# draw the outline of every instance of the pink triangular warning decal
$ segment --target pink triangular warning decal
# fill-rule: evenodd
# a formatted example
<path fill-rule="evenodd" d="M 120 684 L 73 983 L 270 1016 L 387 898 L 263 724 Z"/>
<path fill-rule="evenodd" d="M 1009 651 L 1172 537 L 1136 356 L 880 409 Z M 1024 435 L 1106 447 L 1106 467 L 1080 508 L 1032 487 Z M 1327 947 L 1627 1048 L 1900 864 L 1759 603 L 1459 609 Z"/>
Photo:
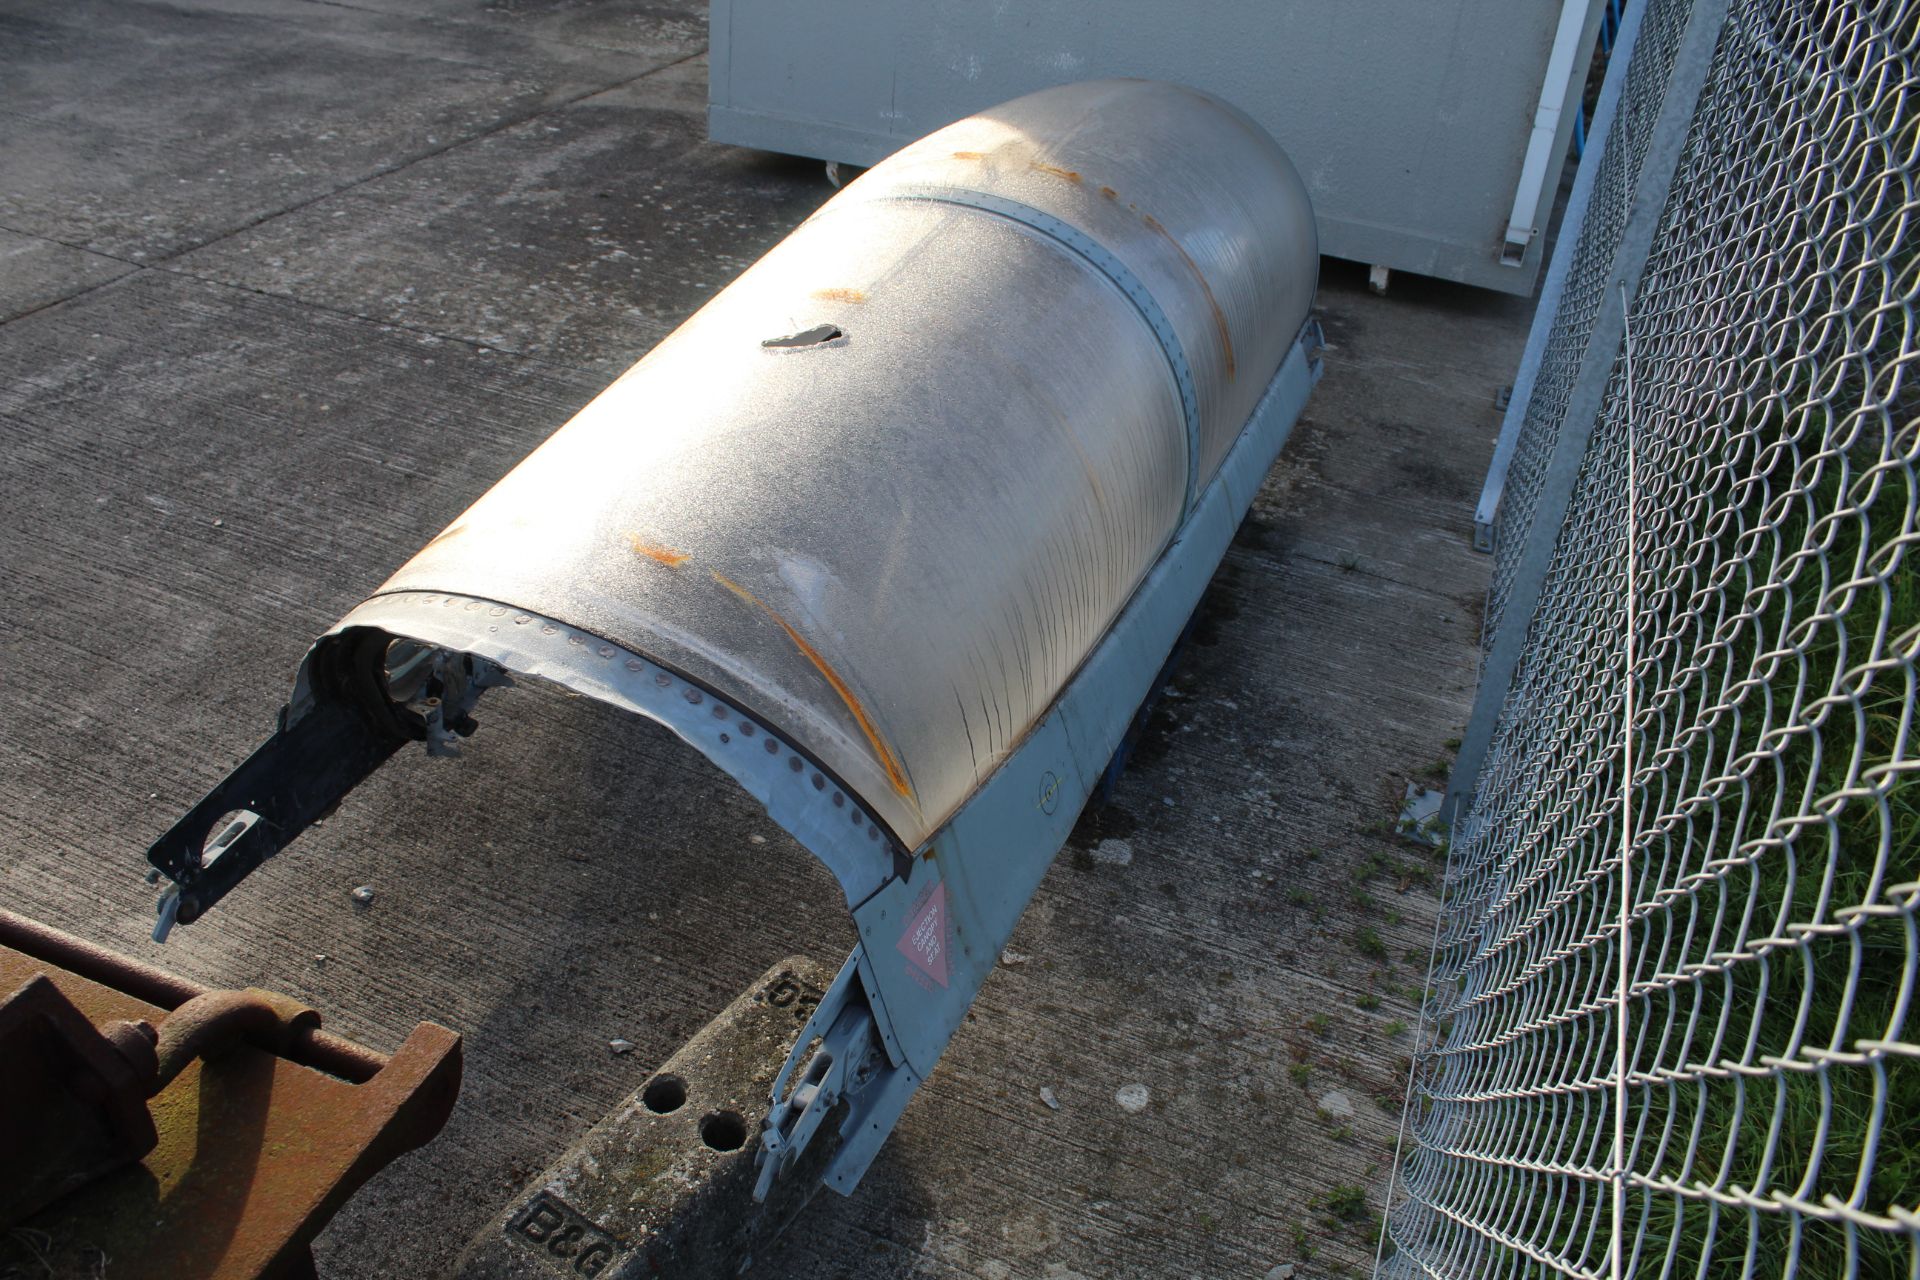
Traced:
<path fill-rule="evenodd" d="M 942 882 L 936 887 L 910 919 L 897 945 L 898 949 L 910 962 L 943 987 L 949 985 L 949 963 L 947 951 L 947 919 L 945 886 Z"/>

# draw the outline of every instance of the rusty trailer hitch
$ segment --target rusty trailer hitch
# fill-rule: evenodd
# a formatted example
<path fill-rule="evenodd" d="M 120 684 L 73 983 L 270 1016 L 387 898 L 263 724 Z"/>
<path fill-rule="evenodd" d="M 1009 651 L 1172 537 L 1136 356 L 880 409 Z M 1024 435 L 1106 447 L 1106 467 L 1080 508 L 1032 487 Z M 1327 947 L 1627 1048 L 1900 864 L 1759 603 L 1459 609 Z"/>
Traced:
<path fill-rule="evenodd" d="M 460 1036 L 423 1022 L 391 1058 L 320 1030 L 320 1013 L 284 995 L 257 989 L 212 991 L 10 913 L 0 911 L 0 993 L 0 1065 L 0 1274 L 12 1264 L 88 1273 L 137 1258 L 139 1275 L 182 1279 L 311 1275 L 310 1242 L 356 1188 L 393 1159 L 435 1137 L 451 1112 L 461 1078 Z"/>

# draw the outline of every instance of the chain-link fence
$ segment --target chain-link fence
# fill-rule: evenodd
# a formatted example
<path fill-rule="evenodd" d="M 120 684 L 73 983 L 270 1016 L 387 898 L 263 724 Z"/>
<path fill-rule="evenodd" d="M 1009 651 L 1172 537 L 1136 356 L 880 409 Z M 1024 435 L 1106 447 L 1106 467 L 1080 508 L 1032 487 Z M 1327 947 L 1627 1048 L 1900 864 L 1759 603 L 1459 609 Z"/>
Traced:
<path fill-rule="evenodd" d="M 1920 608 L 1914 298 L 1920 286 L 1914 167 L 1920 140 L 1920 0 L 1648 0 L 1629 11 L 1631 53 L 1608 70 L 1609 130 L 1590 145 L 1565 267 L 1542 310 L 1547 321 L 1499 516 L 1479 754 L 1464 744 L 1446 901 L 1409 1112 L 1408 1150 L 1393 1191 L 1389 1275 L 1920 1276 L 1920 950 L 1920 730 L 1915 711 Z"/>

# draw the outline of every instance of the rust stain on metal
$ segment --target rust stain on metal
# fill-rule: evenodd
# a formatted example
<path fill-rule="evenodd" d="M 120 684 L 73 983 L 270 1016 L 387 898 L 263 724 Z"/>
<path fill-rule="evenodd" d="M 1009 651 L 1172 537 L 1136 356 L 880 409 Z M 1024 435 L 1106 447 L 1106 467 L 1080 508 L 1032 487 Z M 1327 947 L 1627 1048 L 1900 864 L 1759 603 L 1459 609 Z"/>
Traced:
<path fill-rule="evenodd" d="M 890 784 L 897 793 L 911 803 L 917 803 L 913 790 L 896 755 L 880 734 L 864 706 L 845 681 L 817 650 L 779 613 L 748 590 L 716 571 L 710 571 L 715 580 L 739 598 L 759 608 L 779 626 L 796 648 L 822 675 L 847 707 L 874 750 Z"/>
<path fill-rule="evenodd" d="M 112 994 L 114 998 L 149 1005 L 163 1011 L 176 1009 L 208 992 L 208 988 L 0 908 L 0 947 L 15 951 L 54 970 L 64 971 Z M 280 1056 L 351 1083 L 363 1083 L 373 1078 L 388 1062 L 387 1056 L 319 1029 L 297 1026 Z M 95 1021 L 108 1017 L 132 1017 L 125 1013 L 107 1015 L 88 1008 Z"/>
<path fill-rule="evenodd" d="M 868 301 L 868 293 L 859 289 L 847 287 L 834 287 L 815 290 L 812 296 L 817 300 L 832 301 L 855 304 L 863 304 Z"/>
<path fill-rule="evenodd" d="M 1076 171 L 1035 161 L 1029 166 L 1036 171 L 1049 174 L 1074 184 L 1082 183 L 1082 175 Z"/>
<path fill-rule="evenodd" d="M 0 1233 L 72 1191 L 144 1156 L 159 1139 L 144 1102 L 152 1090 L 153 1060 L 150 1022 L 116 1021 L 98 1027 L 43 974 L 34 974 L 0 1002 L 0 1153 Z M 0 1252 L 0 1274 L 14 1274 Z"/>
<path fill-rule="evenodd" d="M 1230 380 L 1234 376 L 1236 365 L 1232 341 L 1225 316 L 1207 280 L 1197 264 L 1173 235 L 1151 214 L 1141 213 L 1142 221 L 1151 230 L 1163 237 L 1174 249 L 1199 283 L 1211 311 L 1214 323 L 1222 344 L 1225 371 Z"/>
<path fill-rule="evenodd" d="M 636 533 L 628 532 L 627 536 L 633 551 L 638 555 L 651 559 L 670 568 L 677 567 L 691 558 L 687 554 L 665 546 L 649 542 Z"/>
<path fill-rule="evenodd" d="M 1083 446 L 1073 425 L 1050 401 L 1047 406 L 1060 423 L 1063 434 L 1079 462 L 1097 507 L 1104 512 L 1108 509 L 1107 499 L 1091 458 Z"/>
<path fill-rule="evenodd" d="M 1114 189 L 1109 186 L 1103 185 L 1099 187 L 1099 191 L 1102 196 L 1111 201 L 1118 201 L 1118 194 Z"/>

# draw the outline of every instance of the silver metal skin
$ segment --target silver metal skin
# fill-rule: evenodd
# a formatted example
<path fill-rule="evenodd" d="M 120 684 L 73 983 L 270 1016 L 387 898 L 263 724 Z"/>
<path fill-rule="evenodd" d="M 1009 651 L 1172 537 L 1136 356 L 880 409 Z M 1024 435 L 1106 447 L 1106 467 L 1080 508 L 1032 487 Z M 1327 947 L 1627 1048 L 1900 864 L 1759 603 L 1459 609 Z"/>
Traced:
<path fill-rule="evenodd" d="M 1039 92 L 935 133 L 860 177 L 589 405 L 390 579 L 375 599 L 413 591 L 478 598 L 557 620 L 645 655 L 730 698 L 806 748 L 907 849 L 917 848 L 1006 758 L 1108 628 L 1238 434 L 1306 316 L 1318 270 L 1311 210 L 1300 180 L 1276 145 L 1239 113 L 1189 89 L 1111 80 Z M 1162 338 L 1105 271 L 1030 223 L 959 200 L 994 196 L 1056 218 L 1111 254 L 1157 303 L 1190 370 L 1197 401 L 1196 448 Z M 801 345 L 762 345 L 821 325 L 839 336 Z"/>
<path fill-rule="evenodd" d="M 1231 107 L 1174 85 L 1109 80 L 1038 92 L 933 134 L 856 180 L 575 417 L 314 645 L 278 732 L 149 852 L 171 880 L 157 932 L 191 921 L 409 739 L 451 753 L 481 692 L 518 674 L 656 719 L 733 777 L 838 878 L 861 938 L 780 1072 L 760 1140 L 760 1198 L 848 1103 L 820 1182 L 848 1193 L 949 1041 L 1153 683 L 1319 376 L 1319 328 L 1308 318 L 1318 266 L 1312 211 L 1299 177 L 1271 139 Z M 255 817 L 227 843 L 233 810 Z"/>

